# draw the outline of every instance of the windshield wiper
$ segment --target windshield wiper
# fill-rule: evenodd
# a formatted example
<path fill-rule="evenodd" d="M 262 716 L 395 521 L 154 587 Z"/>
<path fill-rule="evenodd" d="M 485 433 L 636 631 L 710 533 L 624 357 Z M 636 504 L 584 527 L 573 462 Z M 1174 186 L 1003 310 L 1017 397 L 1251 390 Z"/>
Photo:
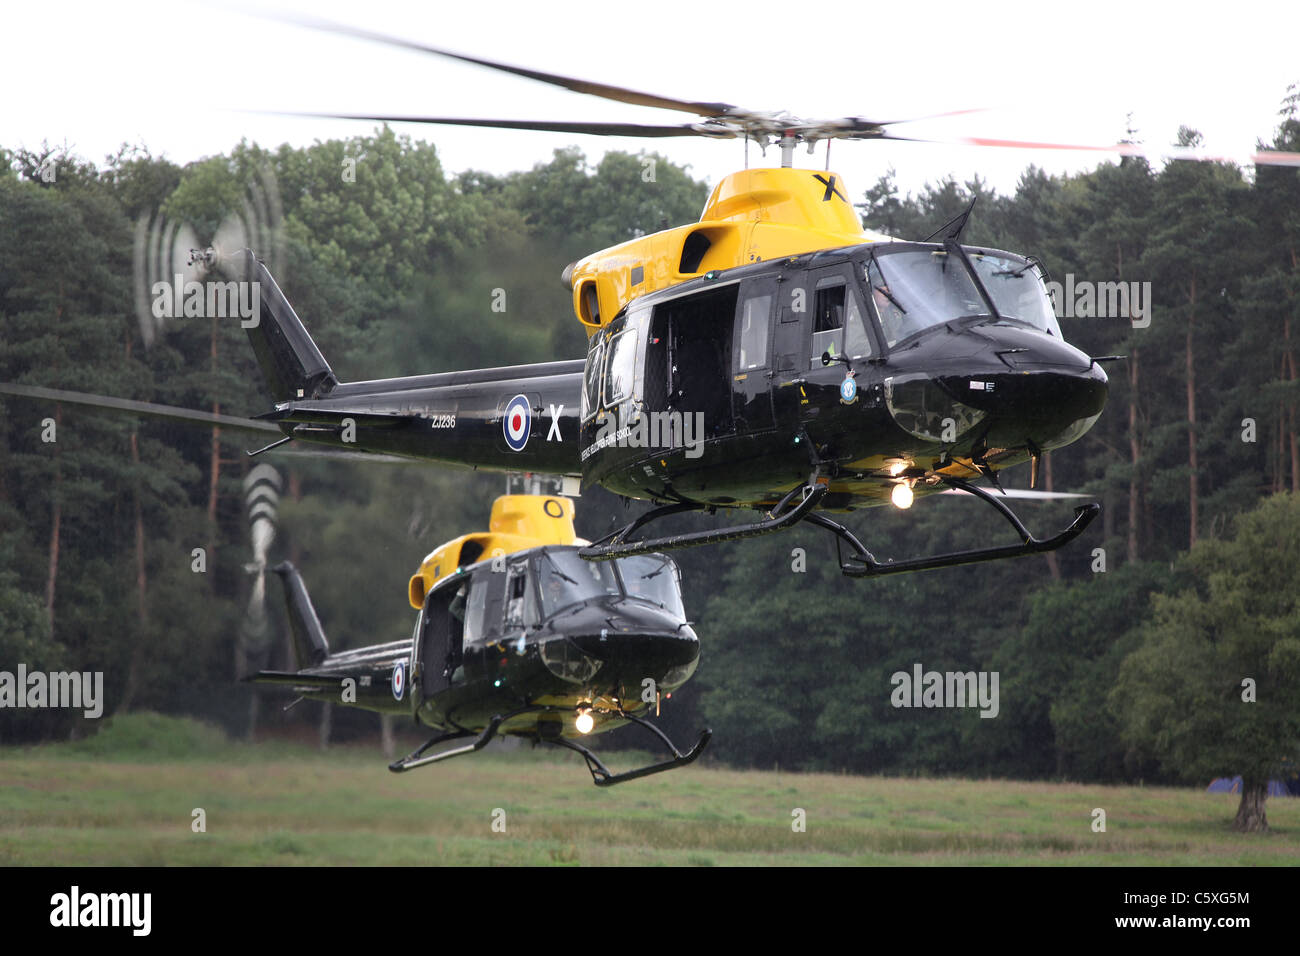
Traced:
<path fill-rule="evenodd" d="M 903 314 L 907 314 L 907 311 L 895 297 L 889 292 L 887 287 L 878 285 L 872 287 L 877 291 L 886 296 Z"/>
<path fill-rule="evenodd" d="M 565 581 L 575 586 L 579 585 L 579 582 L 566 574 L 558 568 L 554 562 L 548 559 L 548 563 L 550 566 L 551 573 L 561 578 Z"/>
<path fill-rule="evenodd" d="M 1036 256 L 1028 256 L 1025 265 L 1018 270 L 1009 268 L 991 273 L 994 276 L 1012 276 L 1018 278 L 1022 277 L 1029 269 L 1036 265 L 1041 267 L 1041 263 Z"/>

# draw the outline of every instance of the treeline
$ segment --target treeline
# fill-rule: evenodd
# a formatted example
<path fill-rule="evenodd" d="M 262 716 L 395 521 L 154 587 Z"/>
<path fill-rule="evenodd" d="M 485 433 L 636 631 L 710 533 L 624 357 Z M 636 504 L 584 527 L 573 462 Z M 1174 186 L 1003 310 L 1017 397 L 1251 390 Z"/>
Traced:
<path fill-rule="evenodd" d="M 1156 692 L 1134 674 L 1174 637 L 1177 601 L 1218 599 L 1215 574 L 1246 572 L 1276 603 L 1244 601 L 1236 616 L 1197 615 L 1216 654 L 1256 624 L 1276 638 L 1219 667 L 1221 698 L 1251 676 L 1260 687 L 1286 677 L 1284 642 L 1297 640 L 1294 584 L 1300 557 L 1232 532 L 1240 516 L 1256 512 L 1252 535 L 1292 526 L 1300 482 L 1295 337 L 1300 334 L 1300 173 L 1293 169 L 1176 162 L 1160 170 L 1128 158 L 1073 177 L 1026 170 L 1013 196 L 950 179 L 903 197 L 888 174 L 866 192 L 865 225 L 901 238 L 923 238 L 978 199 L 963 240 L 1038 255 L 1057 281 L 1151 283 L 1149 324 L 1132 315 L 1062 318 L 1065 337 L 1093 355 L 1113 354 L 1110 404 L 1087 437 L 1048 456 L 1044 486 L 1094 495 L 1105 507 L 1100 525 L 1058 555 L 869 581 L 841 579 L 830 541 L 808 529 L 680 555 L 689 612 L 704 640 L 701 668 L 664 717 L 675 729 L 714 726 L 713 755 L 741 765 L 1119 780 L 1209 773 L 1170 750 L 1176 706 L 1148 707 Z M 206 243 L 252 191 L 273 180 L 280 196 L 277 277 L 337 372 L 349 379 L 577 357 L 586 345 L 558 272 L 587 251 L 697 217 L 708 188 L 662 156 L 610 153 L 594 168 L 574 149 L 511 176 L 444 173 L 434 147 L 384 131 L 275 152 L 248 145 L 185 167 L 128 149 L 99 166 L 48 151 L 4 153 L 0 171 L 0 379 L 250 415 L 268 404 L 238 324 L 177 319 L 144 347 L 131 289 L 137 220 L 187 222 Z M 213 442 L 212 432 L 5 397 L 0 411 L 0 668 L 104 670 L 110 711 L 126 707 L 204 714 L 244 732 L 256 721 L 312 721 L 307 707 L 283 717 L 231 683 L 241 669 L 283 663 L 282 637 L 259 637 L 246 623 L 255 580 L 243 493 L 248 440 Z M 502 479 L 431 466 L 355 464 L 276 457 L 284 478 L 274 555 L 300 564 L 334 643 L 345 646 L 393 638 L 410 630 L 404 582 L 425 552 L 444 539 L 482 525 Z M 929 498 L 904 515 L 880 508 L 848 519 L 876 554 L 902 556 L 1005 540 L 1007 526 L 972 502 Z M 924 670 L 999 672 L 1000 714 L 892 707 L 891 674 Z M 598 492 L 579 502 L 579 531 L 592 538 L 627 516 L 620 502 Z M 0 714 L 0 735 L 64 735 L 75 728 L 66 717 Z M 1068 505 L 1025 507 L 1034 528 L 1045 532 L 1069 521 Z M 1300 150 L 1293 96 L 1270 145 Z M 1215 773 L 1247 771 L 1245 746 L 1225 752 Z M 336 715 L 335 733 L 371 731 L 374 720 Z M 1224 569 L 1206 557 L 1230 539 L 1242 549 Z M 1237 741 L 1227 706 L 1214 732 Z M 53 419 L 58 441 L 42 441 L 43 420 Z M 193 549 L 205 548 L 206 571 L 193 570 Z"/>

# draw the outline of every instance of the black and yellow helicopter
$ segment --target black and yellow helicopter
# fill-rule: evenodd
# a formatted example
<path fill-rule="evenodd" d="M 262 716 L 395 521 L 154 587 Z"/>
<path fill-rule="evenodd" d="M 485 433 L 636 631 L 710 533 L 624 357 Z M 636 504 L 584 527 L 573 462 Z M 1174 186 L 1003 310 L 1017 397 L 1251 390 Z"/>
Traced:
<path fill-rule="evenodd" d="M 345 384 L 338 379 L 262 262 L 246 251 L 236 266 L 241 279 L 259 284 L 264 320 L 250 335 L 277 406 L 262 418 L 279 426 L 284 436 L 358 452 L 419 458 L 495 470 L 529 470 L 566 476 L 572 486 L 593 484 L 659 506 L 580 552 L 585 559 L 606 559 L 750 536 L 808 521 L 837 535 L 843 573 L 860 577 L 1050 551 L 1079 535 L 1101 508 L 1083 504 L 1068 529 L 1046 540 L 1033 537 L 1005 503 L 970 482 L 981 477 L 998 487 L 997 470 L 1039 457 L 1084 435 L 1105 406 L 1107 378 L 1099 362 L 1064 342 L 1036 259 L 959 242 L 969 211 L 923 242 L 901 242 L 864 231 L 839 175 L 791 168 L 794 146 L 833 140 L 895 138 L 882 123 L 854 118 L 819 123 L 742 110 L 723 103 L 688 102 L 513 66 L 315 20 L 310 26 L 428 52 L 616 101 L 691 112 L 703 121 L 675 126 L 345 114 L 348 118 L 614 135 L 742 137 L 780 146 L 782 168 L 737 171 L 717 184 L 698 222 L 623 243 L 571 264 L 562 275 L 590 341 L 586 359 Z M 1019 535 L 1020 543 L 897 561 L 878 561 L 853 533 L 825 513 L 891 502 L 906 509 L 916 496 L 949 489 L 980 497 L 1001 512 Z M 758 510 L 757 521 L 642 541 L 637 535 L 649 522 L 672 513 L 719 508 Z"/>
<path fill-rule="evenodd" d="M 410 639 L 332 653 L 299 571 L 287 562 L 272 569 L 284 582 L 296 672 L 257 672 L 249 681 L 290 687 L 302 697 L 408 717 L 440 732 L 389 769 L 400 772 L 480 750 L 498 735 L 513 735 L 574 750 L 583 756 L 596 786 L 608 786 L 689 764 L 704 750 L 712 733 L 705 729 L 692 749 L 683 753 L 646 716 L 688 680 L 698 665 L 699 641 L 684 613 L 677 564 L 662 554 L 647 554 L 605 562 L 583 562 L 578 553 L 583 542 L 575 536 L 573 501 L 553 494 L 506 494 L 493 502 L 488 531 L 461 535 L 429 553 L 409 582 L 409 602 L 419 613 Z M 579 739 L 630 723 L 647 728 L 673 753 L 669 760 L 614 775 Z M 430 753 L 437 744 L 458 740 L 469 743 Z"/>
<path fill-rule="evenodd" d="M 1095 502 L 1077 507 L 1071 525 L 1051 538 L 1035 538 L 1001 498 L 972 483 L 982 478 L 1001 491 L 997 472 L 1028 460 L 1033 488 L 1042 454 L 1081 438 L 1101 414 L 1107 397 L 1106 356 L 1091 357 L 1064 341 L 1037 259 L 960 242 L 970 209 L 921 242 L 904 242 L 863 230 L 841 176 L 792 167 L 794 148 L 834 140 L 912 139 L 889 132 L 887 123 L 855 117 L 815 122 L 718 103 L 685 101 L 513 66 L 331 23 L 308 20 L 308 26 L 430 53 L 615 101 L 691 113 L 700 120 L 677 125 L 512 120 L 371 114 L 311 114 L 359 119 L 625 136 L 742 138 L 780 147 L 781 168 L 742 170 L 716 185 L 699 221 L 620 244 L 571 264 L 562 275 L 590 344 L 585 359 L 358 382 L 340 382 L 265 266 L 254 254 L 198 253 L 199 262 L 258 285 L 262 321 L 248 331 L 276 405 L 257 421 L 222 419 L 222 426 L 279 432 L 279 440 L 253 454 L 297 440 L 361 456 L 399 456 L 508 472 L 531 471 L 564 476 L 566 493 L 593 484 L 658 506 L 578 553 L 597 560 L 741 538 L 808 522 L 834 533 L 845 575 L 872 576 L 1051 551 L 1078 536 L 1101 510 Z M 947 490 L 972 495 L 992 505 L 1012 525 L 1019 543 L 892 561 L 878 561 L 853 533 L 826 513 L 889 503 L 908 509 L 916 497 Z M 647 524 L 670 513 L 718 508 L 755 510 L 759 517 L 744 524 L 649 539 L 636 537 Z M 1 392 L 205 421 L 202 413 L 18 385 L 0 385 Z M 1265 152 L 1252 157 L 1258 163 L 1300 164 L 1298 154 Z M 969 139 L 975 145 L 1042 147 L 1066 145 Z M 1144 150 L 1118 143 L 1105 149 L 1122 154 Z"/>

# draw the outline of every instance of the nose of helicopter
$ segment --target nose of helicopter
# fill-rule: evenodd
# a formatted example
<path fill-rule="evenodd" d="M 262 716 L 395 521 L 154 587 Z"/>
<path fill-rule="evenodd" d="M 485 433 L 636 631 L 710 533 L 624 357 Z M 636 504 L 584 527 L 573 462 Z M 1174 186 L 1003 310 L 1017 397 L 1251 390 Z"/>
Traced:
<path fill-rule="evenodd" d="M 986 325 L 971 327 L 955 334 L 940 333 L 911 360 L 929 365 L 930 377 L 896 376 L 889 391 L 889 406 L 897 423 L 914 434 L 929 436 L 937 423 L 951 418 L 962 432 L 978 424 L 988 446 L 1015 446 L 1030 442 L 1045 450 L 1063 446 L 1083 436 L 1103 410 L 1109 390 L 1106 372 L 1081 351 L 1055 337 L 1027 329 Z"/>
<path fill-rule="evenodd" d="M 605 674 L 615 670 L 624 678 L 660 678 L 665 672 L 693 663 L 699 656 L 699 640 L 691 626 L 653 606 L 633 601 L 620 602 L 617 613 L 604 618 L 600 629 L 569 636 L 574 644 L 584 652 L 605 661 Z"/>
<path fill-rule="evenodd" d="M 677 628 L 652 629 L 646 628 L 624 628 L 604 629 L 601 633 L 572 636 L 572 640 L 583 652 L 605 660 L 607 667 L 630 668 L 647 676 L 689 663 L 699 656 L 699 640 L 688 624 Z"/>

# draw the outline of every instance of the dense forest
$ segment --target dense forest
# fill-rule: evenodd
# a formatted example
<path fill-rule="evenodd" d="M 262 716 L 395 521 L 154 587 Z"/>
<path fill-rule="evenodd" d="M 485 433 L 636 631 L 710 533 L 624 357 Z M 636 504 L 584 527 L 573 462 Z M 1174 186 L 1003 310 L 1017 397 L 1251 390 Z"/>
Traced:
<path fill-rule="evenodd" d="M 1126 159 L 1067 177 L 1027 168 L 1013 196 L 951 178 L 901 197 L 890 172 L 860 195 L 865 226 L 902 238 L 923 238 L 977 199 L 964 241 L 1037 255 L 1058 281 L 1151 283 L 1151 313 L 1096 318 L 1057 299 L 1066 338 L 1092 355 L 1113 354 L 1109 406 L 1085 438 L 1048 456 L 1045 487 L 1085 493 L 1104 504 L 1103 517 L 1080 540 L 1054 555 L 864 581 L 841 578 L 830 538 L 810 529 L 680 553 L 688 612 L 704 642 L 700 670 L 664 715 L 670 730 L 715 729 L 711 758 L 741 765 L 1090 780 L 1192 780 L 1241 772 L 1254 781 L 1286 772 L 1300 745 L 1300 462 L 1296 341 L 1300 333 L 1300 169 Z M 274 273 L 334 368 L 344 380 L 579 357 L 586 342 L 558 273 L 581 254 L 697 217 L 709 189 L 663 155 L 611 153 L 593 167 L 576 148 L 510 176 L 444 172 L 434 146 L 381 129 L 371 135 L 271 151 L 249 143 L 185 167 L 128 147 L 99 165 L 55 150 L 0 150 L 0 381 L 84 391 L 249 417 L 270 406 L 239 324 L 188 318 L 142 324 L 133 285 L 135 250 L 152 224 L 185 222 L 204 243 L 254 197 L 274 230 Z M 251 668 L 285 664 L 278 582 L 267 584 L 270 627 L 260 627 L 246 491 L 248 439 L 192 427 L 0 395 L 0 669 L 104 671 L 108 714 L 134 708 L 203 715 L 241 734 L 317 723 L 317 704 L 285 713 L 235 680 Z M 341 648 L 406 636 L 415 615 L 405 601 L 406 579 L 436 543 L 482 526 L 503 478 L 420 464 L 366 464 L 270 455 L 280 488 L 273 558 L 290 557 L 303 571 L 332 642 Z M 850 527 L 878 554 L 900 557 L 1006 540 L 1002 519 L 963 499 L 929 498 L 905 514 L 882 508 L 849 516 Z M 970 709 L 901 710 L 891 705 L 891 673 L 924 669 L 998 671 L 1002 704 L 995 720 Z M 0 712 L 0 741 L 35 740 L 93 732 L 91 723 L 63 712 Z M 595 538 L 627 515 L 627 504 L 597 490 L 578 501 L 579 533 Z M 1290 96 L 1266 148 L 1300 150 L 1297 96 Z M 1070 506 L 1044 502 L 1023 509 L 1039 532 L 1067 524 Z M 376 717 L 334 713 L 335 738 L 377 733 Z"/>

